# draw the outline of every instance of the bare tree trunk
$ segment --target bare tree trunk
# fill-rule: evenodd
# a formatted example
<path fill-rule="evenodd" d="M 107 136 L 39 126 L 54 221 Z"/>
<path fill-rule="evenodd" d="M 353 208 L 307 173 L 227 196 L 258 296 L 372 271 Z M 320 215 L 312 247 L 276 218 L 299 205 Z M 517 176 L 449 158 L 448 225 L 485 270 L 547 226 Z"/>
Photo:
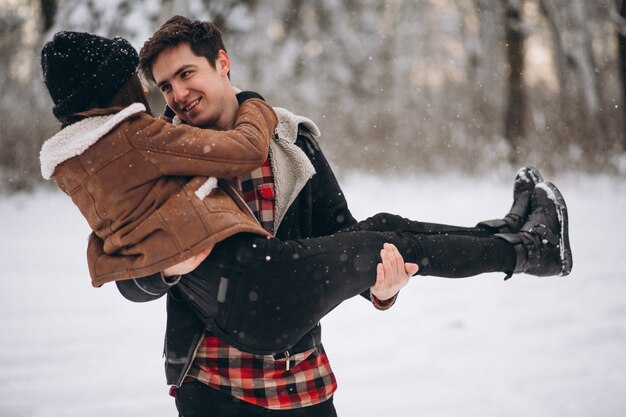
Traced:
<path fill-rule="evenodd" d="M 626 21 L 626 0 L 622 0 L 619 13 L 621 20 L 619 24 L 622 30 L 618 30 L 618 36 L 620 59 L 620 69 L 623 97 L 622 96 L 623 103 L 626 103 L 626 28 L 623 26 Z M 624 114 L 625 123 L 624 130 L 622 137 L 622 150 L 626 150 L 626 105 L 623 104 L 622 107 Z"/>
<path fill-rule="evenodd" d="M 554 63 L 556 67 L 556 74 L 558 78 L 558 102 L 551 106 L 549 125 L 553 127 L 552 132 L 559 132 L 550 139 L 555 141 L 554 146 L 567 146 L 568 142 L 583 145 L 589 135 L 589 126 L 581 116 L 578 103 L 582 102 L 579 82 L 575 71 L 571 71 L 571 36 L 569 32 L 572 25 L 570 23 L 571 18 L 566 0 L 539 0 L 540 9 L 546 20 L 552 38 Z"/>
<path fill-rule="evenodd" d="M 549 0 L 539 0 L 540 8 L 547 20 L 552 35 L 555 52 L 555 62 L 557 69 L 560 96 L 562 101 L 565 100 L 566 95 L 565 94 L 567 86 L 567 76 L 566 72 L 567 64 L 567 59 L 565 49 L 563 42 L 563 38 L 561 34 L 561 29 L 563 26 L 562 19 L 555 9 L 554 3 Z"/>
<path fill-rule="evenodd" d="M 570 4 L 572 16 L 573 35 L 572 39 L 573 45 L 571 56 L 577 68 L 585 104 L 588 114 L 593 117 L 598 113 L 600 109 L 601 97 L 599 84 L 599 80 L 594 70 L 595 67 L 590 35 L 586 25 L 586 8 L 584 0 L 570 0 Z"/>
<path fill-rule="evenodd" d="M 58 7 L 58 3 L 57 0 L 40 0 L 40 12 L 42 24 L 42 32 L 46 32 L 53 26 L 57 11 Z"/>
<path fill-rule="evenodd" d="M 508 89 L 508 99 L 505 117 L 505 137 L 514 149 L 510 156 L 511 162 L 515 163 L 519 162 L 519 156 L 522 145 L 522 142 L 525 138 L 525 124 L 527 109 L 523 75 L 524 63 L 524 44 L 525 36 L 521 14 L 521 10 L 523 5 L 523 0 L 503 0 L 505 9 L 505 32 L 508 67 L 509 68 Z"/>
<path fill-rule="evenodd" d="M 504 51 L 500 51 L 504 30 L 502 23 L 503 10 L 500 3 L 489 0 L 471 0 L 468 12 L 468 18 L 475 18 L 478 23 L 478 27 L 473 37 L 470 33 L 463 33 L 468 57 L 467 68 L 467 75 L 471 94 L 472 108 L 475 115 L 471 117 L 477 129 L 476 135 L 484 135 L 492 137 L 501 137 L 504 124 L 503 118 L 494 118 L 493 114 L 501 109 L 504 103 L 503 90 L 507 84 L 502 78 L 500 69 L 502 61 L 505 57 Z M 469 32 L 470 28 L 464 28 Z"/>
<path fill-rule="evenodd" d="M 580 138 L 580 143 L 586 152 L 599 152 L 603 154 L 610 152 L 611 146 L 607 123 L 603 120 L 604 116 L 602 106 L 602 92 L 600 76 L 596 71 L 596 67 L 592 44 L 592 35 L 588 27 L 588 7 L 584 0 L 569 0 L 566 5 L 570 20 L 569 30 L 571 43 L 567 52 L 569 62 L 573 68 L 577 85 L 579 89 L 580 101 L 583 105 L 583 112 L 578 112 L 578 118 L 582 123 L 581 129 L 584 136 Z"/>

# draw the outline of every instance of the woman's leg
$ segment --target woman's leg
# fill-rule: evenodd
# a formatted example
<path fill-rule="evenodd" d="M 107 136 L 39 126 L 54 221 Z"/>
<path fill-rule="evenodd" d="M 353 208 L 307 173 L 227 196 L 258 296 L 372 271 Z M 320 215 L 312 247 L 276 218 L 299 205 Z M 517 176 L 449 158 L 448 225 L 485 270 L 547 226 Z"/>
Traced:
<path fill-rule="evenodd" d="M 488 237 L 498 233 L 518 233 L 530 214 L 531 210 L 531 199 L 536 185 L 544 181 L 538 169 L 531 166 L 527 166 L 520 169 L 516 175 L 513 188 L 513 203 L 509 212 L 501 219 L 483 221 L 474 227 L 464 227 L 430 223 L 417 222 L 387 213 L 380 213 L 346 229 L 346 231 L 364 230 L 375 231 L 396 231 L 405 230 L 423 234 L 450 234 L 481 237 Z"/>
<path fill-rule="evenodd" d="M 380 251 L 384 243 L 394 243 L 406 262 L 415 262 L 420 266 L 419 274 L 454 278 L 471 276 L 487 272 L 528 272 L 537 276 L 567 275 L 571 267 L 571 252 L 568 239 L 566 206 L 561 194 L 553 184 L 537 184 L 532 201 L 533 211 L 519 233 L 481 237 L 446 234 L 424 234 L 411 231 L 382 232 L 360 231 L 345 231 L 331 236 L 293 241 L 283 241 L 246 234 L 236 235 L 221 243 L 189 279 L 183 278 L 179 286 L 213 287 L 205 295 L 190 294 L 191 303 L 199 300 L 211 304 L 205 313 L 210 328 L 224 340 L 242 350 L 265 354 L 288 349 L 305 335 L 324 316 L 341 302 L 365 291 L 375 283 L 375 267 L 380 261 Z"/>
<path fill-rule="evenodd" d="M 502 239 L 444 235 L 423 235 L 405 232 L 381 232 L 355 231 L 338 233 L 332 236 L 294 241 L 283 241 L 243 234 L 232 237 L 221 243 L 197 270 L 182 279 L 178 285 L 210 329 L 224 340 L 242 350 L 260 354 L 266 354 L 286 350 L 302 338 L 319 320 L 343 301 L 365 291 L 375 283 L 376 266 L 380 261 L 380 251 L 385 243 L 394 243 L 407 262 L 414 262 L 420 265 L 420 274 L 448 277 L 465 277 L 487 272 L 513 270 L 515 263 L 515 252 L 512 246 Z"/>
<path fill-rule="evenodd" d="M 478 225 L 474 227 L 466 227 L 423 222 L 411 220 L 400 216 L 388 213 L 379 213 L 375 215 L 342 230 L 339 232 L 366 231 L 384 232 L 391 231 L 410 232 L 415 234 L 430 235 L 451 235 L 481 237 L 490 237 L 499 230 L 486 226 Z"/>

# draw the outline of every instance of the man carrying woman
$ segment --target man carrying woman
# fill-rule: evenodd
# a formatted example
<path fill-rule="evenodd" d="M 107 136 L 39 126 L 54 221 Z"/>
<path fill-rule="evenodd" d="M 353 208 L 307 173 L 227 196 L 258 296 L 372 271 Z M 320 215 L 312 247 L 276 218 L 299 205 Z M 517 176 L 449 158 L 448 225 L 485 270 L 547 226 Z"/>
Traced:
<path fill-rule="evenodd" d="M 121 38 L 108 39 L 85 33 L 61 32 L 43 48 L 42 59 L 45 81 L 55 105 L 53 112 L 65 127 L 42 146 L 42 174 L 71 196 L 94 231 L 89 242 L 88 261 L 94 286 L 113 281 L 144 285 L 143 291 L 157 289 L 155 297 L 174 290 L 210 332 L 237 349 L 261 355 L 282 353 L 286 367 L 321 318 L 345 299 L 368 291 L 375 283 L 381 248 L 392 242 L 404 259 L 419 266 L 419 274 L 461 278 L 486 272 L 525 273 L 541 276 L 569 274 L 571 267 L 566 205 L 556 186 L 542 181 L 531 167 L 520 173 L 511 214 L 498 222 L 487 222 L 474 228 L 419 223 L 384 213 L 358 223 L 348 221 L 329 235 L 280 241 L 257 221 L 233 180 L 264 165 L 279 119 L 274 111 L 253 93 L 243 94 L 238 101 L 228 79 L 230 61 L 221 47 L 213 58 L 197 54 L 190 39 L 161 50 L 152 65 L 157 83 L 165 94 L 202 76 L 212 81 L 188 100 L 173 100 L 173 108 L 186 122 L 200 125 L 211 124 L 223 130 L 198 129 L 182 124 L 176 127 L 151 116 L 135 71 L 138 59 L 133 47 Z M 180 278 L 162 277 L 179 267 L 199 266 Z M 158 65 L 160 57 L 174 54 L 175 70 Z M 202 28 L 194 27 L 194 38 Z M 188 358 L 187 351 L 178 356 Z"/>

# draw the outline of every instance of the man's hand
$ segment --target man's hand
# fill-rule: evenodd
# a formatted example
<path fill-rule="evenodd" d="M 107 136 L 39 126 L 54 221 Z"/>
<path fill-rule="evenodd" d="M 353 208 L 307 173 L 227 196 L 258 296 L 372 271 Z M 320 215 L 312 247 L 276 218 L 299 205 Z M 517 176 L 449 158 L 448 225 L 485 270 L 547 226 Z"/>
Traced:
<path fill-rule="evenodd" d="M 407 285 L 411 277 L 416 274 L 419 268 L 417 264 L 413 263 L 405 263 L 397 248 L 392 244 L 385 243 L 381 252 L 381 258 L 382 262 L 377 265 L 377 277 L 375 285 L 370 288 L 370 292 L 378 299 L 382 301 L 390 299 L 398 293 L 400 289 Z"/>
<path fill-rule="evenodd" d="M 207 257 L 213 248 L 214 247 L 210 247 L 197 255 L 190 258 L 177 264 L 167 268 L 162 271 L 163 276 L 167 277 L 186 274 L 196 269 L 199 264 Z"/>

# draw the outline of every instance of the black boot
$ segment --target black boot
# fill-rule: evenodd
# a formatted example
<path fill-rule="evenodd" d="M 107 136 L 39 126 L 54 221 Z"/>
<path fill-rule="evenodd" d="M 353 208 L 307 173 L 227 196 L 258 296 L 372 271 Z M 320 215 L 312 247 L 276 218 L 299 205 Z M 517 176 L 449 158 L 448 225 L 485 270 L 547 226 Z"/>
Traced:
<path fill-rule="evenodd" d="M 530 199 L 536 185 L 543 182 L 543 178 L 538 169 L 531 166 L 527 166 L 520 169 L 515 177 L 513 194 L 514 200 L 513 204 L 508 214 L 502 219 L 489 220 L 478 223 L 478 225 L 492 229 L 494 233 L 518 233 L 521 229 L 527 218 L 530 213 Z"/>
<path fill-rule="evenodd" d="M 538 276 L 552 276 L 556 275 L 565 276 L 569 274 L 572 268 L 572 256 L 569 241 L 567 208 L 563 197 L 557 188 L 550 182 L 538 184 L 535 188 L 530 201 L 531 213 L 518 234 L 495 234 L 494 237 L 503 239 L 514 245 L 517 257 L 514 273 L 525 273 Z"/>

